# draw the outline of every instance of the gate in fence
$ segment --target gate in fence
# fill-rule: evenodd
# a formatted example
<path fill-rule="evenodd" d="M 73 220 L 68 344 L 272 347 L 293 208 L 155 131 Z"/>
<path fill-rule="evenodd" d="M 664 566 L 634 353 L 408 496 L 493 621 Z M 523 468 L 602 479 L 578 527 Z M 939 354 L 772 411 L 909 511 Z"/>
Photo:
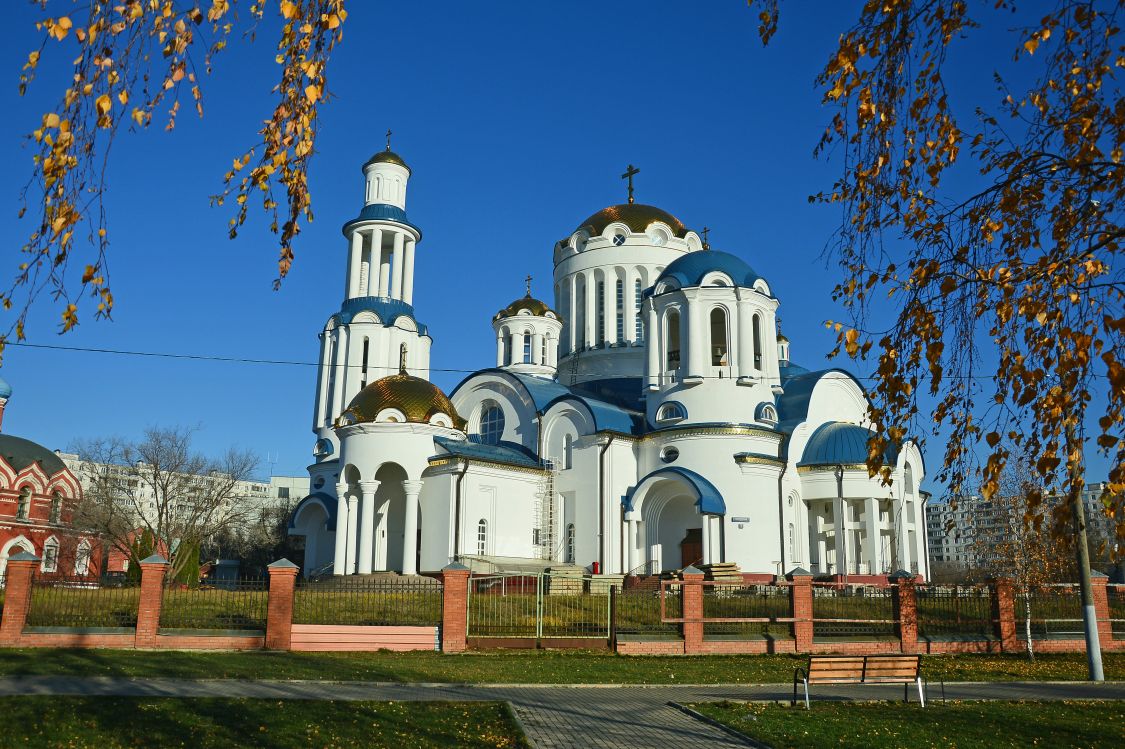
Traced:
<path fill-rule="evenodd" d="M 545 573 L 536 574 L 515 573 L 474 576 L 469 578 L 467 606 L 467 636 L 471 638 L 525 639 L 539 641 L 549 639 L 584 639 L 609 641 L 612 617 L 610 583 L 595 577 Z"/>

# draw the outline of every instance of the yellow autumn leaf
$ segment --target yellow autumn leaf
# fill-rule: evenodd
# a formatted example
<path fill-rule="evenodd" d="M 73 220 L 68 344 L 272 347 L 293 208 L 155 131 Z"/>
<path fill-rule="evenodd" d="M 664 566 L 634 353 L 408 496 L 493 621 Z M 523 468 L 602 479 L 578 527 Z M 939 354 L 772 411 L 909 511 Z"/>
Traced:
<path fill-rule="evenodd" d="M 108 94 L 103 94 L 94 102 L 99 116 L 104 116 L 112 109 L 112 101 Z"/>
<path fill-rule="evenodd" d="M 314 103 L 319 99 L 321 92 L 320 86 L 311 84 L 305 88 L 304 92 L 310 103 Z"/>
<path fill-rule="evenodd" d="M 117 98 L 122 105 L 127 105 L 129 98 L 129 93 L 125 90 L 121 90 L 118 94 Z"/>
<path fill-rule="evenodd" d="M 50 30 L 51 34 L 58 40 L 62 40 L 68 35 L 69 31 L 72 27 L 72 23 L 68 16 L 64 16 L 56 20 Z"/>
<path fill-rule="evenodd" d="M 295 3 L 286 1 L 280 2 L 279 11 L 283 17 L 288 20 L 292 20 L 298 16 L 298 9 Z"/>
<path fill-rule="evenodd" d="M 1024 47 L 1027 50 L 1028 54 L 1034 54 L 1039 44 L 1039 40 L 1037 37 L 1033 37 L 1025 42 Z"/>
<path fill-rule="evenodd" d="M 58 115 L 54 113 L 50 113 L 46 115 L 44 122 L 45 127 L 53 128 L 58 126 L 60 121 Z"/>

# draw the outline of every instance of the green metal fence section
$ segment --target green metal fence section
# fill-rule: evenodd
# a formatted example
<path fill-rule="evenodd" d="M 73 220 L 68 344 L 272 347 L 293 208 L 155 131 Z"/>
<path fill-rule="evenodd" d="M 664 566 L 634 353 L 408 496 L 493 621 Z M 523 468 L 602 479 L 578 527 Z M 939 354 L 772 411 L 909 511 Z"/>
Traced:
<path fill-rule="evenodd" d="M 748 638 L 791 638 L 791 620 L 790 586 L 786 584 L 747 584 L 743 583 L 705 582 L 703 588 L 704 636 Z M 725 621 L 710 621 L 718 618 Z"/>
<path fill-rule="evenodd" d="M 1077 585 L 1067 583 L 1030 586 L 1027 590 L 1015 590 L 1015 615 L 1017 632 L 1022 637 L 1026 630 L 1028 616 L 1030 611 L 1030 625 L 1032 637 L 1051 639 L 1081 639 L 1085 637 L 1080 589 Z"/>
<path fill-rule="evenodd" d="M 293 624 L 355 625 L 360 626 L 433 626 L 442 623 L 443 589 L 441 581 L 431 578 L 371 579 L 342 577 L 321 581 L 299 582 L 294 591 Z"/>
<path fill-rule="evenodd" d="M 192 588 L 170 585 L 163 590 L 161 613 L 159 625 L 161 629 L 251 631 L 264 631 L 267 615 L 268 581 L 263 578 L 224 581 L 222 588 L 203 586 Z"/>
<path fill-rule="evenodd" d="M 113 579 L 92 579 L 88 577 L 35 577 L 32 581 L 26 627 L 104 628 L 135 628 L 137 623 L 139 596 L 139 584 Z"/>
<path fill-rule="evenodd" d="M 894 616 L 893 591 L 891 587 L 834 583 L 813 583 L 813 623 L 814 637 L 842 639 L 877 639 L 892 638 L 896 636 L 896 620 Z"/>
<path fill-rule="evenodd" d="M 679 621 L 667 622 L 663 618 L 679 620 L 682 616 L 682 597 L 678 586 L 674 588 L 646 588 L 626 589 L 616 592 L 614 603 L 614 631 L 619 635 L 638 635 L 677 638 L 682 636 Z"/>
<path fill-rule="evenodd" d="M 495 574 L 470 577 L 468 584 L 467 617 L 467 633 L 469 637 L 500 638 L 569 638 L 608 639 L 610 635 L 610 589 L 606 582 L 596 577 L 542 574 Z"/>
<path fill-rule="evenodd" d="M 986 639 L 994 636 L 994 623 L 992 613 L 992 598 L 990 588 L 984 585 L 960 586 L 920 585 L 915 588 L 918 630 L 920 636 L 939 639 L 946 638 Z"/>
<path fill-rule="evenodd" d="M 1108 606 L 1112 633 L 1114 640 L 1125 640 L 1125 585 L 1115 584 L 1107 586 Z"/>

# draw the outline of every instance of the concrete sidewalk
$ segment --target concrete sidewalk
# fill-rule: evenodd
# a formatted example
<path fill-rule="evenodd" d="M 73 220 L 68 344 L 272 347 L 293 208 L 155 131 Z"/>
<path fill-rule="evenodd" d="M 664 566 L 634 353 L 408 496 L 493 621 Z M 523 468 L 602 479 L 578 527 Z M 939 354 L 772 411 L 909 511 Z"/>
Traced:
<path fill-rule="evenodd" d="M 738 747 L 746 744 L 715 727 L 696 720 L 667 704 L 727 700 L 788 700 L 793 692 L 789 684 L 747 685 L 638 686 L 634 685 L 501 685 L 409 684 L 354 682 L 143 679 L 100 677 L 37 676 L 0 678 L 0 696 L 49 695 L 163 697 L 240 697 L 278 699 L 406 701 L 503 701 L 511 703 L 533 745 L 540 748 L 595 747 L 638 749 L 642 747 Z M 946 699 L 1062 700 L 1081 699 L 1125 699 L 1125 682 L 961 682 L 944 684 Z M 902 699 L 903 691 L 900 685 L 834 685 L 815 688 L 813 700 L 861 700 Z M 930 684 L 930 699 L 941 699 L 941 684 Z"/>

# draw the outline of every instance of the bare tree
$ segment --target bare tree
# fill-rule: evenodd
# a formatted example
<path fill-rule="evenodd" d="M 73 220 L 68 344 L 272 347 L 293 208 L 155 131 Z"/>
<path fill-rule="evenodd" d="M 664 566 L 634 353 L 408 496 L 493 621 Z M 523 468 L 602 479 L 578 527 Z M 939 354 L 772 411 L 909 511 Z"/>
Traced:
<path fill-rule="evenodd" d="M 138 534 L 149 533 L 157 550 L 170 558 L 169 580 L 178 576 L 204 541 L 215 535 L 239 529 L 253 517 L 249 503 L 238 501 L 239 483 L 248 479 L 259 461 L 252 452 L 232 447 L 217 458 L 209 458 L 192 450 L 193 427 L 153 427 L 146 429 L 143 438 L 135 442 L 116 437 L 98 438 L 76 443 L 73 448 L 82 462 L 81 470 L 88 484 L 83 505 L 78 514 L 84 523 L 102 533 L 114 547 L 130 556 L 133 565 L 139 562 L 134 541 Z"/>

